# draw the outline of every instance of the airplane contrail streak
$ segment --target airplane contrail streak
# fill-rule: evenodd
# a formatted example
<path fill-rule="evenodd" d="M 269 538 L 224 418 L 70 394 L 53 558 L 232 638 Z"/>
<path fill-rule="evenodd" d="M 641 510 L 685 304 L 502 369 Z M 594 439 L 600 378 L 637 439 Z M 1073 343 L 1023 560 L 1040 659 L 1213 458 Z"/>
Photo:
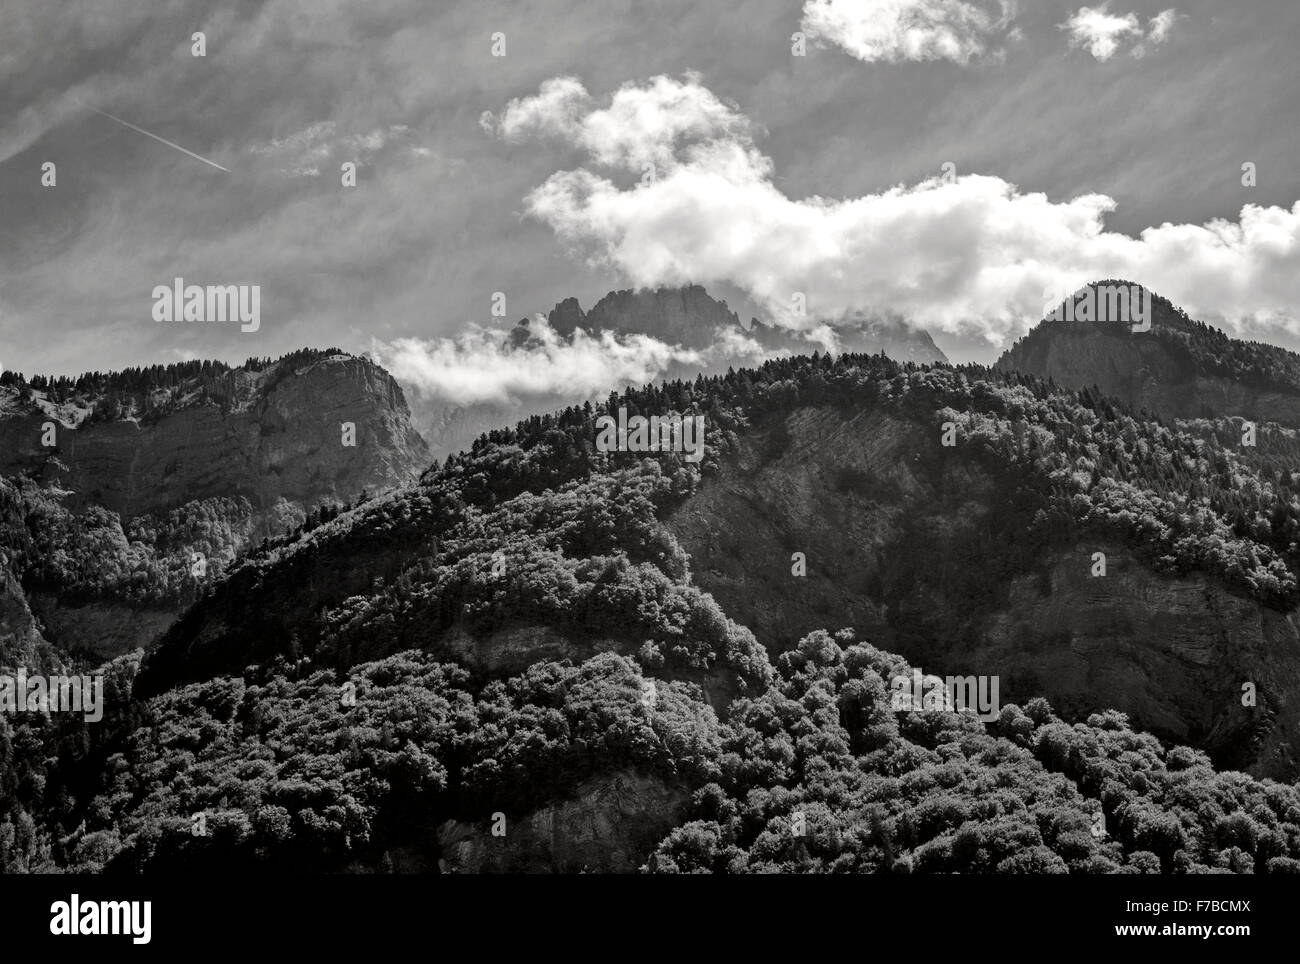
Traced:
<path fill-rule="evenodd" d="M 179 151 L 187 155 L 226 173 L 230 173 L 229 169 L 184 148 L 174 143 L 104 111 L 100 110 L 82 102 L 76 101 L 80 106 L 110 119 L 124 126 L 147 136 Z"/>

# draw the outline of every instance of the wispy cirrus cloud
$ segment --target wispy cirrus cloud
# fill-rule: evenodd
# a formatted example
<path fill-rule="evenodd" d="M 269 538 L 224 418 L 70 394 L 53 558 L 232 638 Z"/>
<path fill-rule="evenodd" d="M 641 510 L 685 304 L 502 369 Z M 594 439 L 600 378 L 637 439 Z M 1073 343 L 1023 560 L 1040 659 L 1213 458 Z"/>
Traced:
<path fill-rule="evenodd" d="M 411 127 L 400 123 L 362 133 L 340 133 L 334 121 L 319 121 L 281 138 L 273 138 L 249 145 L 246 150 L 249 155 L 261 159 L 268 159 L 278 164 L 277 171 L 295 176 L 319 176 L 323 165 L 332 162 L 352 161 L 361 164 L 367 163 L 390 143 L 407 138 L 411 132 Z"/>

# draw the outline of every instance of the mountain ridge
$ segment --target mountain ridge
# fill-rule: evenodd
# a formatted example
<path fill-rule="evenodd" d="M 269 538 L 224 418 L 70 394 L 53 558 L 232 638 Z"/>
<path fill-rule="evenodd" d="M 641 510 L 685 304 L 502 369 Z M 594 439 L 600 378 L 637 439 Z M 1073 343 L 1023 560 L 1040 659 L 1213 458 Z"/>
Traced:
<path fill-rule="evenodd" d="M 376 491 L 413 480 L 429 463 L 428 449 L 412 426 L 401 389 L 389 374 L 369 361 L 332 349 L 295 351 L 276 361 L 255 360 L 233 369 L 218 363 L 197 363 L 60 379 L 26 378 L 7 371 L 0 383 L 0 499 L 12 507 L 0 541 L 13 568 L 11 586 L 25 586 L 24 600 L 53 642 L 70 651 L 112 656 L 149 642 L 229 564 L 252 544 L 300 526 L 367 490 Z M 16 651 L 32 651 L 31 632 L 23 631 L 24 645 L 12 644 Z M 0 639 L 17 631 L 0 625 Z"/>
<path fill-rule="evenodd" d="M 1127 321 L 1108 319 L 1089 321 L 1043 320 L 999 357 L 993 367 L 1030 373 L 1072 389 L 1095 388 L 1106 395 L 1120 399 L 1135 410 L 1146 410 L 1164 417 L 1192 419 L 1233 415 L 1300 428 L 1300 354 L 1270 344 L 1233 339 L 1217 328 L 1195 321 L 1165 298 L 1152 292 L 1150 331 L 1134 330 Z M 1130 281 L 1098 281 L 1094 285 L 1131 285 Z"/>
<path fill-rule="evenodd" d="M 249 560 L 174 626 L 140 671 L 144 694 L 285 653 L 291 632 L 302 651 L 339 667 L 411 646 L 464 655 L 464 633 L 493 648 L 492 632 L 559 625 L 584 645 L 633 653 L 644 631 L 630 615 L 607 626 L 578 618 L 609 564 L 581 561 L 598 547 L 630 553 L 606 578 L 631 579 L 660 606 L 685 605 L 720 621 L 703 665 L 687 646 L 682 667 L 747 666 L 757 640 L 773 655 L 819 627 L 831 612 L 908 658 L 957 673 L 995 664 L 1018 695 L 1053 695 L 1081 713 L 1117 703 L 1137 720 L 1173 737 L 1202 740 L 1215 758 L 1272 773 L 1295 772 L 1298 748 L 1287 723 L 1300 709 L 1287 695 L 1296 632 L 1286 617 L 1296 606 L 1300 506 L 1273 467 L 1300 454 L 1300 439 L 1265 434 L 1258 451 L 1238 452 L 1227 421 L 1197 436 L 1133 417 L 1118 403 L 1053 388 L 1032 376 L 981 368 L 901 365 L 881 355 L 797 356 L 719 376 L 650 386 L 490 432 L 464 453 L 426 471 L 419 485 L 341 517 L 276 558 Z M 595 455 L 595 418 L 621 406 L 639 412 L 700 412 L 711 424 L 706 456 L 696 470 L 676 456 Z M 1097 586 L 1108 586 L 1130 616 L 1111 624 L 1088 616 L 1078 638 L 1054 630 L 1051 598 L 1074 599 L 1082 615 L 1106 604 Z M 1246 671 L 1261 679 L 1274 725 L 1240 711 L 1222 682 Z M 560 529 L 535 546 L 527 535 L 537 500 L 561 500 L 540 516 Z M 1213 648 L 1216 634 L 1247 631 L 1255 641 L 1239 653 Z M 1108 664 L 1129 666 L 1136 690 L 1119 673 L 1100 691 L 1089 687 Z M 1088 582 L 1095 551 L 1108 552 L 1114 569 L 1105 582 Z M 803 546 L 810 576 L 791 579 L 791 554 Z M 593 513 L 604 518 L 619 542 L 578 520 Z M 1119 655 L 1135 645 L 1163 654 L 1126 662 Z M 1171 699 L 1161 697 L 1162 675 L 1184 680 Z M 1203 689 L 1218 694 L 1208 717 L 1195 703 Z M 365 559 L 366 579 L 350 574 L 348 562 Z M 1243 497 L 1235 478 L 1262 479 Z M 949 449 L 941 439 L 950 430 L 963 440 Z M 1200 636 L 1177 627 L 1205 624 Z"/>
<path fill-rule="evenodd" d="M 1256 447 L 1240 446 L 1241 416 L 1166 422 L 1089 388 L 1074 391 L 1017 370 L 900 362 L 881 354 L 815 354 L 638 387 L 492 429 L 412 482 L 310 517 L 297 530 L 243 550 L 197 595 L 138 667 L 133 653 L 107 665 L 108 709 L 102 727 L 69 716 L 42 726 L 0 715 L 0 750 L 16 746 L 17 767 L 0 771 L 0 868 L 121 870 L 307 868 L 323 870 L 754 872 L 1278 873 L 1300 871 L 1300 797 L 1288 781 L 1300 770 L 1300 548 L 1300 434 L 1262 425 Z M 638 414 L 703 418 L 706 449 L 698 464 L 673 451 L 600 451 L 596 420 L 620 408 Z M 985 718 L 943 707 L 900 710 L 890 698 L 894 683 L 921 673 L 1001 679 L 1001 703 Z M 0 481 L 0 529 L 25 564 L 50 549 L 27 525 L 29 479 Z M 209 813 L 210 838 L 187 832 L 194 811 Z M 489 814 L 516 828 L 506 839 L 488 835 Z"/>

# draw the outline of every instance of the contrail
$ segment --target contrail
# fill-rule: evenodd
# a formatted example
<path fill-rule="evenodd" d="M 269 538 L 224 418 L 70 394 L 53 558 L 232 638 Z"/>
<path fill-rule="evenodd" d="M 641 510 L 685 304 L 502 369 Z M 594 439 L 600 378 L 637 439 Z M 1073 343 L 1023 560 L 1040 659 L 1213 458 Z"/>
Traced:
<path fill-rule="evenodd" d="M 160 142 L 204 163 L 224 172 L 231 173 L 228 169 L 216 163 L 186 149 L 174 143 L 115 116 L 79 101 L 74 101 L 81 106 Z"/>

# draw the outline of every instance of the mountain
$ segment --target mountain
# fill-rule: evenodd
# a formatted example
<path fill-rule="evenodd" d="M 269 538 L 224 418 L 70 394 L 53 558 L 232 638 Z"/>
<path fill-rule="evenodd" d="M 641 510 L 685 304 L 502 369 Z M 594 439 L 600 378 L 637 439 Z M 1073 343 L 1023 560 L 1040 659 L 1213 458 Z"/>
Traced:
<path fill-rule="evenodd" d="M 1168 428 L 1089 390 L 1072 393 L 1020 372 L 901 364 L 884 356 L 789 357 L 719 376 L 647 386 L 498 429 L 405 487 L 390 489 L 240 555 L 169 629 L 140 667 L 126 657 L 107 666 L 108 714 L 92 728 L 74 714 L 43 722 L 1 714 L 0 869 L 93 871 L 303 869 L 323 871 L 973 872 L 1292 872 L 1300 869 L 1300 789 L 1214 766 L 1294 778 L 1300 657 L 1292 616 L 1300 596 L 1295 435 L 1265 430 L 1255 450 L 1240 450 L 1233 419 Z M 674 452 L 596 452 L 597 418 L 622 408 L 640 415 L 703 417 L 708 451 L 699 463 Z M 940 704 L 897 706 L 898 682 L 925 672 L 1001 680 L 1001 696 L 982 719 Z M 206 835 L 189 832 L 196 812 L 207 818 Z"/>
<path fill-rule="evenodd" d="M 579 326 L 590 332 L 610 331 L 622 335 L 645 334 L 667 343 L 695 349 L 708 349 L 727 345 L 735 336 L 746 335 L 769 353 L 809 354 L 826 348 L 792 330 L 764 323 L 753 317 L 747 329 L 725 303 L 712 298 L 701 285 L 683 287 L 611 291 L 584 314 L 576 299 L 570 298 L 558 304 L 547 317 L 552 328 L 568 337 Z M 900 319 L 873 319 L 859 313 L 851 316 L 815 319 L 816 324 L 831 326 L 839 339 L 837 350 L 866 354 L 884 353 L 898 360 L 926 364 L 948 361 L 926 332 L 909 327 Z M 731 365 L 754 364 L 754 354 L 729 353 L 723 348 L 711 367 L 716 371 Z M 669 377 L 695 377 L 697 370 L 675 372 Z"/>
<path fill-rule="evenodd" d="M 108 714 L 93 727 L 67 713 L 45 723 L 0 714 L 0 870 L 143 871 L 170 869 L 465 872 L 1292 872 L 1300 870 L 1300 789 L 1288 784 L 1300 771 L 1300 482 L 1300 435 L 1261 425 L 1256 446 L 1241 446 L 1241 416 L 1161 422 L 1091 388 L 1072 391 L 1033 375 L 994 367 L 903 364 L 884 355 L 788 356 L 720 375 L 663 381 L 497 428 L 412 481 L 310 516 L 305 525 L 245 548 L 187 601 L 140 664 L 128 654 L 105 666 Z M 0 481 L 4 552 L 26 585 L 70 556 L 48 535 L 49 491 L 24 478 Z M 707 451 L 699 462 L 673 451 L 598 451 L 598 419 L 624 409 L 632 415 L 703 418 Z M 998 686 L 980 718 L 946 704 L 898 706 L 898 681 L 947 676 Z M 108 392 L 127 413 L 142 409 L 138 390 L 120 382 Z M 80 406 L 63 385 L 40 384 L 49 404 Z M 199 375 L 214 404 L 231 404 L 219 377 Z M 2 611 L 20 632 L 35 623 L 12 599 Z M 70 569 L 63 597 L 99 565 Z M 195 812 L 207 816 L 208 835 L 188 832 Z"/>
<path fill-rule="evenodd" d="M 467 449 L 483 434 L 531 415 L 553 410 L 571 402 L 558 392 L 524 400 L 477 402 L 465 404 L 411 391 L 410 400 L 413 424 L 427 441 L 433 458 L 440 459 Z"/>
<path fill-rule="evenodd" d="M 309 867 L 320 869 L 964 872 L 1283 871 L 1300 868 L 1300 790 L 1213 767 L 1294 776 L 1299 657 L 1293 628 L 1300 501 L 1275 466 L 1300 454 L 1293 437 L 1266 433 L 1258 452 L 1236 452 L 1227 420 L 1200 436 L 1136 418 L 1119 403 L 994 369 L 909 366 L 881 356 L 791 357 L 722 376 L 648 386 L 498 430 L 420 478 L 243 556 L 171 627 L 140 669 L 116 668 L 120 714 L 92 732 L 86 762 L 121 754 L 125 772 L 151 774 L 146 795 L 49 752 L 23 758 L 35 779 L 16 790 L 19 809 L 50 834 L 11 858 L 32 866 L 102 869 Z M 672 453 L 595 453 L 596 418 L 620 407 L 643 414 L 697 413 L 706 419 L 707 455 L 697 464 Z M 914 672 L 999 677 L 1002 700 L 989 721 L 947 709 L 899 711 L 890 693 Z M 214 840 L 173 831 L 205 811 Z M 78 804 L 53 806 L 50 788 L 76 785 Z"/>
<path fill-rule="evenodd" d="M 1131 323 L 1103 316 L 1102 320 L 1044 320 L 1003 354 L 995 367 L 1034 374 L 1072 388 L 1094 387 L 1106 395 L 1120 399 L 1136 411 L 1144 410 L 1169 418 L 1213 418 L 1234 414 L 1256 422 L 1271 421 L 1300 429 L 1300 355 L 1272 345 L 1230 338 L 1219 330 L 1191 319 L 1159 294 L 1151 293 L 1150 330 L 1135 330 Z M 1107 280 L 1094 283 L 1081 291 L 1111 286 L 1144 290 L 1128 281 Z M 1066 311 L 1053 312 L 1056 319 L 1078 317 Z"/>
<path fill-rule="evenodd" d="M 412 425 L 401 389 L 387 372 L 365 359 L 332 350 L 297 352 L 278 360 L 252 359 L 239 369 L 207 362 L 65 379 L 25 378 L 7 372 L 0 384 L 0 544 L 8 561 L 11 616 L 0 627 L 0 641 L 14 637 L 5 647 L 29 653 L 33 644 L 23 607 L 44 627 L 44 638 L 67 651 L 110 656 L 149 642 L 248 546 L 298 527 L 332 507 L 415 478 L 430 462 L 427 447 Z"/>
<path fill-rule="evenodd" d="M 700 284 L 680 287 L 612 291 L 585 312 L 575 297 L 562 300 L 547 315 L 547 323 L 561 338 L 571 341 L 578 328 L 595 337 L 607 332 L 619 337 L 648 336 L 666 344 L 701 352 L 704 364 L 673 363 L 659 377 L 692 379 L 699 374 L 718 374 L 730 367 L 752 366 L 765 357 L 826 351 L 826 347 L 788 329 L 766 324 L 753 318 L 747 328 L 725 302 L 714 298 Z M 524 401 L 482 403 L 467 405 L 416 396 L 412 402 L 415 422 L 438 458 L 464 450 L 483 433 L 503 425 L 590 399 L 562 390 Z M 883 352 L 898 360 L 929 364 L 948 360 L 926 332 L 909 327 L 898 319 L 873 319 L 855 316 L 817 321 L 833 326 L 839 339 L 838 350 L 868 354 Z M 525 352 L 538 347 L 531 321 L 522 319 L 510 332 L 508 343 L 513 351 Z"/>
<path fill-rule="evenodd" d="M 1056 390 L 1030 376 L 976 368 L 906 369 L 881 356 L 785 359 L 721 377 L 630 391 L 616 401 L 637 413 L 698 410 L 710 421 L 708 450 L 699 473 L 678 467 L 673 477 L 637 475 L 663 460 L 593 456 L 594 418 L 617 405 L 568 410 L 495 432 L 412 488 L 355 509 L 299 541 L 246 560 L 170 629 L 141 672 L 141 691 L 150 695 L 296 650 L 340 668 L 417 646 L 491 674 L 521 669 L 538 653 L 580 659 L 606 649 L 633 656 L 655 635 L 653 621 L 629 601 L 619 618 L 598 618 L 589 608 L 618 556 L 637 578 L 631 595 L 717 625 L 672 643 L 676 678 L 695 680 L 720 704 L 758 682 L 748 674 L 756 643 L 776 655 L 828 623 L 847 625 L 932 672 L 998 675 L 1015 700 L 1045 695 L 1075 718 L 1113 707 L 1159 735 L 1201 746 L 1221 763 L 1290 778 L 1298 771 L 1300 640 L 1291 615 L 1298 597 L 1300 500 L 1288 468 L 1300 454 L 1295 435 L 1265 432 L 1256 450 L 1238 448 L 1239 426 L 1227 419 L 1180 431 L 1136 418 L 1110 399 Z M 612 507 L 630 486 L 639 494 L 638 523 Z M 1260 693 L 1258 709 L 1240 703 L 1241 680 L 1251 680 Z M 737 628 L 704 614 L 715 602 Z M 1105 576 L 1093 575 L 1099 553 L 1105 554 Z M 807 575 L 791 575 L 799 552 Z"/>
<path fill-rule="evenodd" d="M 680 288 L 664 287 L 654 289 L 622 290 L 608 293 L 595 304 L 589 312 L 584 312 L 575 298 L 569 298 L 556 305 L 548 315 L 548 322 L 561 336 L 571 336 L 575 329 L 581 327 L 592 333 L 606 331 L 622 334 L 643 334 L 667 343 L 689 348 L 706 348 L 715 342 L 717 328 L 740 328 L 739 318 L 724 302 L 711 297 L 701 285 L 689 285 Z"/>

